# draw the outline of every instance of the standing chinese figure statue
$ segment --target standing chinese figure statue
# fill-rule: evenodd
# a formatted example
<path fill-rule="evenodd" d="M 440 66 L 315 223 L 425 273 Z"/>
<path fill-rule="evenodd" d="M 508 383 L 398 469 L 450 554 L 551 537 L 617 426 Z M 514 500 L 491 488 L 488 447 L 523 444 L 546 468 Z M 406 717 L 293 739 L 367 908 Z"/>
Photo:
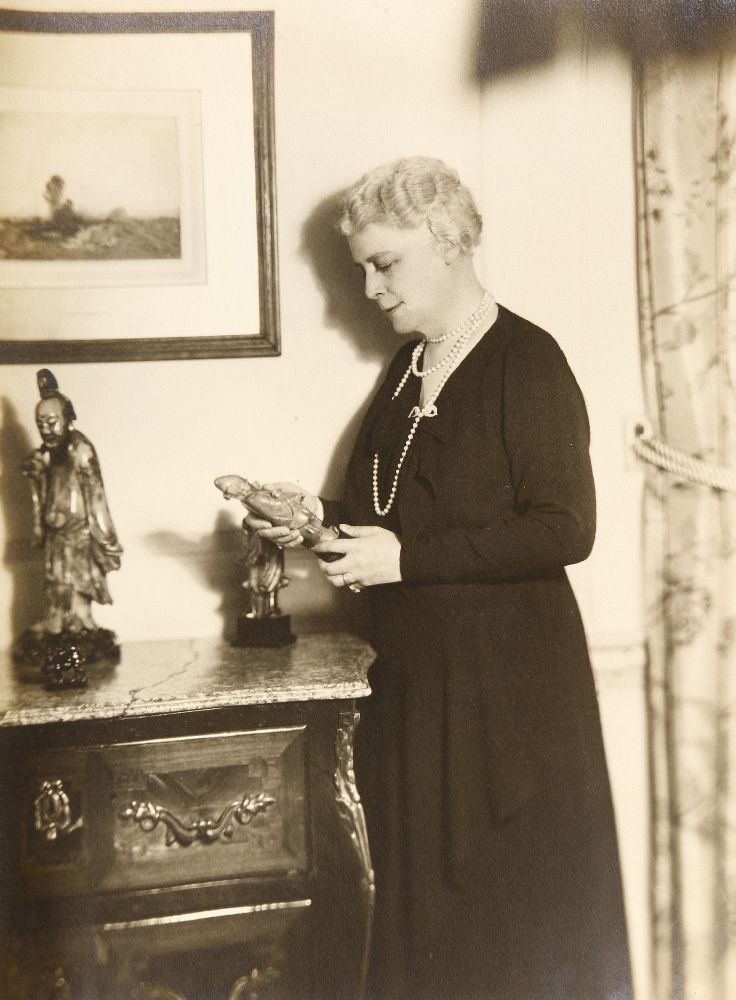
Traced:
<path fill-rule="evenodd" d="M 247 547 L 245 559 L 249 572 L 246 586 L 250 593 L 250 611 L 239 618 L 236 645 L 269 646 L 285 645 L 294 641 L 289 625 L 289 615 L 282 615 L 278 607 L 277 592 L 289 582 L 284 575 L 284 553 L 278 546 L 250 531 L 244 520 L 243 527 L 246 535 Z M 300 531 L 305 547 L 312 548 L 320 539 L 337 537 L 337 530 L 326 527 L 304 503 L 303 495 L 276 489 L 266 489 L 260 483 L 249 481 L 237 475 L 227 475 L 216 479 L 215 484 L 226 499 L 237 499 L 246 508 L 274 524 L 284 525 Z"/>
<path fill-rule="evenodd" d="M 245 540 L 245 551 L 243 560 L 248 569 L 248 576 L 244 586 L 249 592 L 251 608 L 250 613 L 252 617 L 261 619 L 281 614 L 278 602 L 278 591 L 290 582 L 284 574 L 285 564 L 283 550 L 249 529 L 244 520 L 243 529 Z"/>
<path fill-rule="evenodd" d="M 290 583 L 284 572 L 285 567 L 284 552 L 278 546 L 250 530 L 244 520 L 242 525 L 245 542 L 243 561 L 247 567 L 247 578 L 242 585 L 249 595 L 249 610 L 239 615 L 234 645 L 245 646 L 277 646 L 288 645 L 296 640 L 290 629 L 290 616 L 282 614 L 278 602 L 278 591 Z"/>
<path fill-rule="evenodd" d="M 76 416 L 72 402 L 60 392 L 56 378 L 48 369 L 42 369 L 37 376 L 40 398 L 34 417 L 43 443 L 29 457 L 21 469 L 31 485 L 34 521 L 34 541 L 44 552 L 46 610 L 44 618 L 15 642 L 14 653 L 17 661 L 41 664 L 61 687 L 75 682 L 74 666 L 78 683 L 85 662 L 119 660 L 119 651 L 113 631 L 97 627 L 92 615 L 91 603 L 112 604 L 106 581 L 106 573 L 120 568 L 122 550 L 111 519 L 96 451 L 90 440 L 73 426 Z"/>

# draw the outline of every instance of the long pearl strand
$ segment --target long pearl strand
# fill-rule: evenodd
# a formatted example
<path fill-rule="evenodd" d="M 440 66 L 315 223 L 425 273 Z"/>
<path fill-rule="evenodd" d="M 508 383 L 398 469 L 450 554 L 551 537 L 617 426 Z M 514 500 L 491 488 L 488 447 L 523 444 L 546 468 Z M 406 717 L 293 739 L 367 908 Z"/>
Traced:
<path fill-rule="evenodd" d="M 392 396 L 392 400 L 398 396 L 412 373 L 421 378 L 447 364 L 448 366 L 435 389 L 423 407 L 414 406 L 409 414 L 413 422 L 399 458 L 386 504 L 381 506 L 379 495 L 379 457 L 377 451 L 373 457 L 372 483 L 373 491 L 373 504 L 376 514 L 381 517 L 386 516 L 392 508 L 396 496 L 401 468 L 410 448 L 420 422 L 423 417 L 435 417 L 438 411 L 435 403 L 444 385 L 456 367 L 460 354 L 470 338 L 476 331 L 494 303 L 493 297 L 486 291 L 480 306 L 461 325 L 449 333 L 458 335 L 458 339 L 449 352 L 439 363 L 424 371 L 417 370 L 416 365 L 420 355 L 426 345 L 426 340 L 421 341 L 413 351 L 411 363 L 404 374 Z"/>

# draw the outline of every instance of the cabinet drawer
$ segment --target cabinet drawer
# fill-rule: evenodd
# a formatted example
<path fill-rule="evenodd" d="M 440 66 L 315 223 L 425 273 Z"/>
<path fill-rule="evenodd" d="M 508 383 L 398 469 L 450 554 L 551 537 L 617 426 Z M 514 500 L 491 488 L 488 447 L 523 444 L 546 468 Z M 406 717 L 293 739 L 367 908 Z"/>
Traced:
<path fill-rule="evenodd" d="M 27 935 L 22 941 L 23 949 L 14 955 L 0 955 L 0 977 L 3 1000 L 48 1000 L 52 997 L 86 1000 L 245 1000 L 282 1000 L 311 997 L 312 960 L 309 898 L 282 904 L 270 904 L 178 914 L 165 918 L 66 928 L 57 927 L 42 935 Z"/>
<path fill-rule="evenodd" d="M 301 726 L 199 737 L 159 740 L 31 754 L 24 761 L 21 845 L 21 874 L 24 891 L 31 896 L 49 896 L 110 890 L 150 888 L 258 875 L 298 872 L 307 870 L 307 804 L 305 798 L 305 729 Z"/>

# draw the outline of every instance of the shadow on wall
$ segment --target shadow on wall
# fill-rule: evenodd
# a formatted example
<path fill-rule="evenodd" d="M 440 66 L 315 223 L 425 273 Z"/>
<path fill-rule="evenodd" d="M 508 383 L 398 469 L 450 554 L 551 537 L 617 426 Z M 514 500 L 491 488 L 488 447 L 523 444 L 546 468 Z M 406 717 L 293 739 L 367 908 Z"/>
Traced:
<path fill-rule="evenodd" d="M 154 554 L 168 558 L 175 557 L 193 574 L 199 584 L 220 595 L 220 601 L 217 610 L 223 619 L 222 636 L 228 639 L 235 634 L 237 617 L 243 608 L 242 582 L 246 574 L 238 558 L 242 550 L 241 531 L 228 512 L 222 511 L 216 517 L 213 533 L 194 540 L 170 531 L 153 532 L 146 537 L 146 543 Z"/>
<path fill-rule="evenodd" d="M 221 637 L 229 641 L 237 634 L 237 618 L 249 608 L 249 597 L 243 586 L 248 577 L 248 570 L 244 562 L 245 544 L 239 521 L 232 518 L 231 512 L 218 512 L 212 534 L 194 540 L 172 532 L 162 531 L 149 534 L 146 539 L 149 549 L 156 555 L 179 560 L 194 577 L 198 584 L 219 595 L 220 602 L 216 610 L 222 619 Z M 346 629 L 359 634 L 367 634 L 365 602 L 344 590 L 335 590 L 323 577 L 314 554 L 302 548 L 287 551 L 285 573 L 288 583 L 280 593 L 279 602 L 282 614 L 291 615 L 294 633 L 319 630 Z"/>
<path fill-rule="evenodd" d="M 339 330 L 344 339 L 350 340 L 359 357 L 369 359 L 384 359 L 393 352 L 395 344 L 387 334 L 390 329 L 378 311 L 376 305 L 365 297 L 362 270 L 353 264 L 346 238 L 335 227 L 335 221 L 338 216 L 340 194 L 336 193 L 322 200 L 308 216 L 302 227 L 300 250 L 301 255 L 309 263 L 317 285 L 324 296 L 325 304 L 323 319 L 327 328 Z"/>
<path fill-rule="evenodd" d="M 360 360 L 379 361 L 382 369 L 397 350 L 398 343 L 385 319 L 380 314 L 375 304 L 365 297 L 362 271 L 353 264 L 346 238 L 334 226 L 339 213 L 339 192 L 321 200 L 308 217 L 302 226 L 300 254 L 309 264 L 324 299 L 323 321 L 326 327 L 337 331 L 342 338 L 351 343 Z M 321 493 L 331 498 L 340 498 L 346 464 L 368 403 L 373 394 L 373 388 L 341 433 L 329 464 Z M 326 379 L 338 379 L 339 372 L 326 372 Z"/>
<path fill-rule="evenodd" d="M 34 448 L 34 443 L 19 420 L 14 406 L 5 399 L 2 403 L 2 427 L 0 431 L 0 463 L 3 471 L 0 477 L 0 501 L 4 518 L 6 543 L 3 555 L 4 564 L 12 576 L 13 593 L 10 609 L 10 623 L 14 638 L 42 617 L 44 612 L 44 579 L 42 557 L 31 546 L 33 527 L 31 492 L 27 481 L 21 473 L 20 466 Z"/>
<path fill-rule="evenodd" d="M 481 80 L 524 69 L 551 60 L 559 50 L 560 36 L 574 23 L 582 29 L 587 46 L 592 49 L 613 45 L 627 53 L 636 61 L 672 53 L 691 54 L 716 46 L 730 35 L 736 24 L 736 6 L 727 2 L 696 3 L 691 0 L 597 0 L 531 0 L 523 5 L 516 0 L 481 0 L 478 23 L 477 72 Z"/>

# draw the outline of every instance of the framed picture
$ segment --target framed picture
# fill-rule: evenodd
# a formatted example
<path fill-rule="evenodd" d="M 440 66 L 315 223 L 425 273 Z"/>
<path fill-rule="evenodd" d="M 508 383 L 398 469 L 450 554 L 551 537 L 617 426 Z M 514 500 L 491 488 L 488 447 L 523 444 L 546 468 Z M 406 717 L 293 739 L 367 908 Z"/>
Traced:
<path fill-rule="evenodd" d="M 40 13 L 0 10 L 0 362 L 46 363 L 274 355 L 280 352 L 276 231 L 273 96 L 273 12 L 131 13 Z"/>

